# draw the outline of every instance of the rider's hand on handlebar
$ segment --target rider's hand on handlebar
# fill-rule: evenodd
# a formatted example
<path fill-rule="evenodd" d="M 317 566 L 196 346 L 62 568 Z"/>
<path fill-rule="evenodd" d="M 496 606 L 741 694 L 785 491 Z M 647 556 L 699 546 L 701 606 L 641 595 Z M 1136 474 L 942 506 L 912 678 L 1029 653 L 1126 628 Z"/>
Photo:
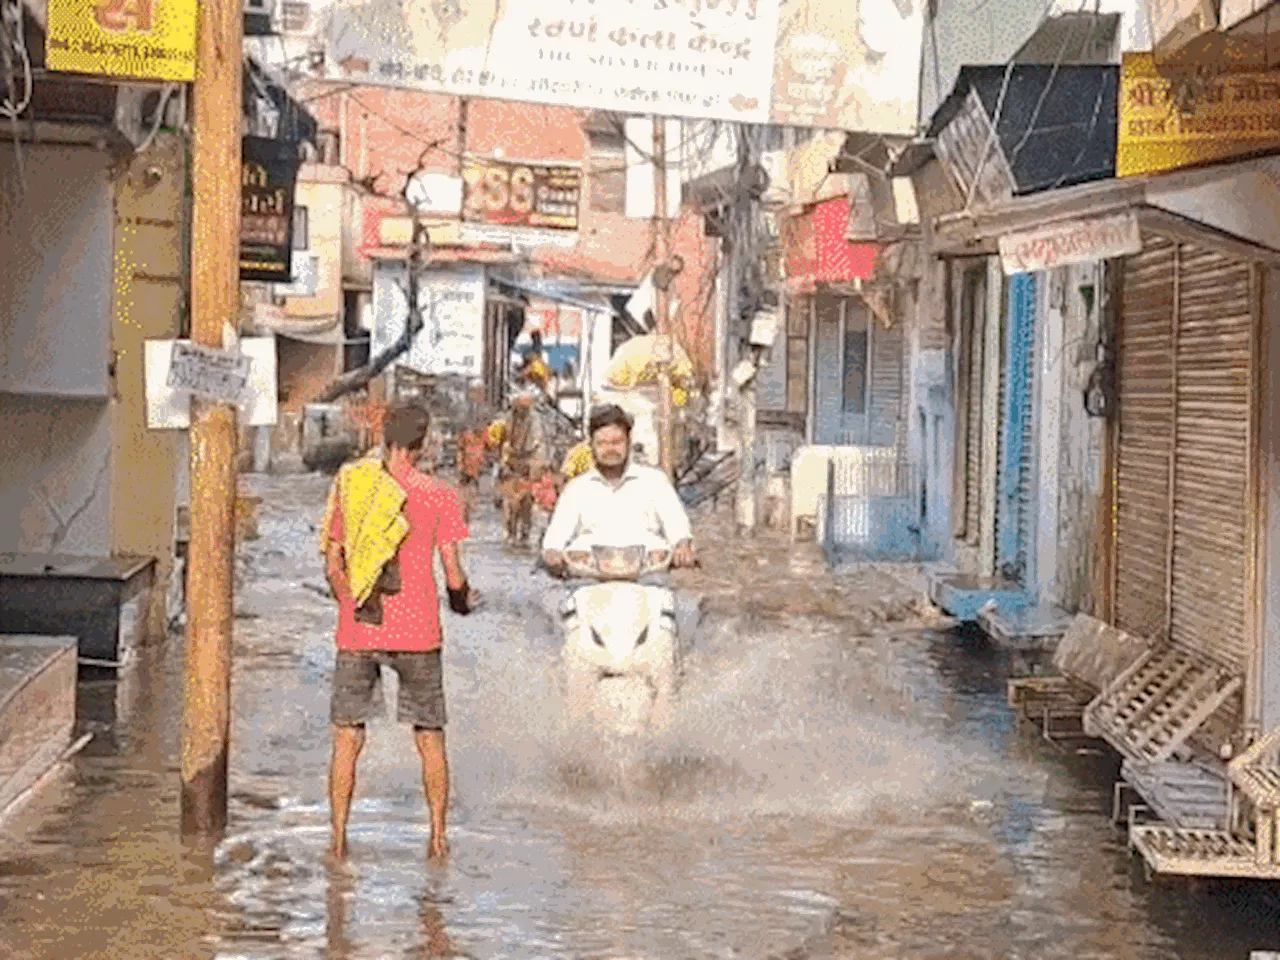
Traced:
<path fill-rule="evenodd" d="M 697 557 L 691 541 L 686 540 L 676 546 L 672 556 L 672 566 L 676 568 L 691 568 L 698 565 Z"/>
<path fill-rule="evenodd" d="M 560 576 L 565 572 L 567 565 L 567 559 L 563 552 L 553 550 L 548 550 L 543 552 L 543 562 L 548 571 L 553 575 Z"/>

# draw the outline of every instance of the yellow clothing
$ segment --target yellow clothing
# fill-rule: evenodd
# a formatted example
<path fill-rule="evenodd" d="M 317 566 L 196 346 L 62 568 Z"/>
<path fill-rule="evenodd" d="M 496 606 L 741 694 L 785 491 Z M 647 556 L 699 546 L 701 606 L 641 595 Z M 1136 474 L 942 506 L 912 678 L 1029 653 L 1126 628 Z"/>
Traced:
<path fill-rule="evenodd" d="M 568 479 L 572 479 L 589 471 L 595 465 L 589 441 L 582 441 L 569 450 L 559 472 Z"/>
<path fill-rule="evenodd" d="M 550 380 L 551 373 L 547 364 L 539 356 L 533 356 L 524 371 L 525 377 L 531 382 L 545 390 Z"/>
<path fill-rule="evenodd" d="M 384 568 L 396 555 L 409 530 L 408 522 L 401 511 L 408 497 L 400 484 L 395 481 L 377 457 L 368 457 L 342 467 L 331 489 L 321 530 L 321 550 L 327 556 L 335 512 L 341 511 L 345 568 L 357 607 L 364 603 L 372 593 Z"/>
<path fill-rule="evenodd" d="M 626 390 L 634 387 L 654 385 L 658 382 L 658 373 L 661 365 L 659 344 L 657 335 L 646 335 L 632 338 L 620 346 L 611 359 L 605 374 L 605 383 L 613 389 Z M 670 364 L 670 373 L 673 386 L 672 395 L 674 406 L 683 407 L 689 399 L 689 388 L 694 382 L 694 368 L 686 352 L 678 343 L 672 343 L 672 360 Z"/>
<path fill-rule="evenodd" d="M 505 419 L 499 419 L 490 424 L 487 433 L 487 443 L 490 448 L 494 448 L 501 447 L 506 438 L 508 427 Z"/>

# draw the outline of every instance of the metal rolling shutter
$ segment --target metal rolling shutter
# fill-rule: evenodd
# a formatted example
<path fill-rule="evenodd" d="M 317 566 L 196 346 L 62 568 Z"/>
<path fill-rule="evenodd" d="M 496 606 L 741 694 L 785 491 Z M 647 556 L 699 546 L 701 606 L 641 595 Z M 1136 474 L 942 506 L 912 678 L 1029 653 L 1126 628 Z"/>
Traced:
<path fill-rule="evenodd" d="M 901 326 L 896 324 L 888 329 L 874 322 L 872 332 L 871 393 L 870 411 L 871 427 L 871 441 L 873 445 L 892 446 L 898 441 L 903 412 L 903 335 Z"/>
<path fill-rule="evenodd" d="M 1178 303 L 1175 362 L 1176 405 L 1170 627 L 1173 641 L 1202 652 L 1236 672 L 1245 672 L 1250 650 L 1248 604 L 1252 541 L 1249 531 L 1251 417 L 1253 310 L 1250 265 L 1213 251 L 1183 243 L 1179 252 Z"/>
<path fill-rule="evenodd" d="M 972 297 L 971 322 L 969 328 L 968 359 L 967 410 L 965 470 L 965 543 L 978 546 L 980 535 L 981 486 L 982 468 L 982 402 L 984 370 L 985 318 L 985 283 L 980 282 L 966 290 L 966 296 Z"/>
<path fill-rule="evenodd" d="M 1000 452 L 999 507 L 997 514 L 997 566 L 1002 576 L 1012 582 L 1025 583 L 1029 572 L 1029 558 L 1034 516 L 1033 493 L 1034 402 L 1036 287 L 1034 275 L 1020 274 L 1009 279 L 1007 347 L 1002 374 L 1001 407 L 1003 420 Z"/>
<path fill-rule="evenodd" d="M 1118 435 L 1116 452 L 1115 557 L 1114 624 L 1124 631 L 1151 639 L 1165 636 L 1167 629 L 1170 471 L 1173 436 L 1173 339 L 1177 250 L 1173 243 L 1148 235 L 1141 254 L 1126 259 L 1123 286 L 1123 308 L 1118 331 Z"/>

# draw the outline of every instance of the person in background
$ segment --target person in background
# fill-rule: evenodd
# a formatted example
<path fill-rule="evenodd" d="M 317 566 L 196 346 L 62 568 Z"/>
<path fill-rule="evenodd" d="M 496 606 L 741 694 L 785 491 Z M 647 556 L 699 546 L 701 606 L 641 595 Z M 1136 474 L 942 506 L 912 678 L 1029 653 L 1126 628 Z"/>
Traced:
<path fill-rule="evenodd" d="M 329 784 L 333 857 L 343 860 L 347 852 L 347 827 L 359 756 L 366 741 L 366 722 L 379 712 L 377 692 L 381 666 L 393 668 L 399 676 L 398 719 L 412 725 L 431 817 L 430 857 L 437 860 L 447 856 L 448 768 L 444 734 L 446 718 L 441 659 L 442 631 L 433 557 L 440 552 L 451 610 L 463 616 L 473 611 L 478 601 L 462 566 L 459 545 L 469 536 L 460 499 L 448 485 L 414 468 L 427 439 L 431 419 L 425 410 L 399 403 L 390 409 L 383 424 L 384 451 L 343 466 L 332 486 L 320 532 L 328 580 L 339 608 L 336 636 L 337 653 L 331 693 L 332 753 Z"/>
<path fill-rule="evenodd" d="M 545 470 L 549 459 L 542 421 L 536 412 L 536 397 L 532 390 L 523 390 L 513 398 L 511 410 L 498 432 L 501 437 L 499 451 L 499 488 L 502 504 L 505 531 L 508 540 L 522 545 L 527 543 L 531 531 L 534 485 Z"/>
<path fill-rule="evenodd" d="M 549 395 L 550 389 L 551 371 L 545 357 L 541 330 L 532 330 L 531 335 L 531 347 L 520 370 L 521 377 L 526 384 L 535 388 L 545 395 Z"/>
<path fill-rule="evenodd" d="M 485 387 L 483 381 L 476 379 L 469 384 L 466 410 L 458 432 L 458 464 L 460 493 L 464 506 L 465 516 L 469 523 L 477 501 L 480 479 L 487 465 L 490 445 L 488 435 L 489 428 L 492 417 L 485 395 Z"/>

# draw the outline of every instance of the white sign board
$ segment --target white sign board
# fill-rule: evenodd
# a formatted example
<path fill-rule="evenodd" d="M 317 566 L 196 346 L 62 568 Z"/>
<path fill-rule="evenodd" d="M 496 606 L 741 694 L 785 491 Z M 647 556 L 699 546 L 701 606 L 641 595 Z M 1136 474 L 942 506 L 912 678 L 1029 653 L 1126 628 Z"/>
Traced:
<path fill-rule="evenodd" d="M 454 269 L 423 271 L 419 284 L 419 304 L 424 325 L 407 352 L 397 363 L 423 374 L 477 377 L 481 375 L 484 352 L 485 273 L 482 267 L 462 266 Z M 376 355 L 396 341 L 404 330 L 408 312 L 406 272 L 401 265 L 380 265 L 374 278 L 375 327 L 373 334 L 373 351 Z"/>
<path fill-rule="evenodd" d="M 780 319 L 778 313 L 773 311 L 759 311 L 753 315 L 750 333 L 750 342 L 753 346 L 772 347 L 776 339 L 780 324 Z"/>
<path fill-rule="evenodd" d="M 672 0 L 542 0 L 510 4 L 494 0 L 467 0 L 441 8 L 411 0 L 340 0 L 334 4 L 327 56 L 335 80 L 414 87 L 461 96 L 523 100 L 641 114 L 711 117 L 757 123 L 768 122 L 773 77 L 771 69 L 777 40 L 780 0 L 714 0 L 709 4 Z"/>
<path fill-rule="evenodd" d="M 379 84 L 458 96 L 491 98 L 612 111 L 631 116 L 654 115 L 910 134 L 916 127 L 925 3 L 906 0 L 487 0 L 333 0 L 324 56 L 329 79 L 355 84 Z"/>
<path fill-rule="evenodd" d="M 279 296 L 292 297 L 314 297 L 317 293 L 319 281 L 319 258 L 301 251 L 294 250 L 291 255 L 291 270 L 293 281 L 289 284 L 274 284 L 274 293 Z"/>
<path fill-rule="evenodd" d="M 422 214 L 459 215 L 462 208 L 463 194 L 463 181 L 461 177 L 445 174 L 424 172 L 414 176 L 407 185 L 406 192 L 407 200 Z"/>
<path fill-rule="evenodd" d="M 176 341 L 172 351 L 165 385 L 170 389 L 204 399 L 237 405 L 246 387 L 251 369 L 251 359 L 241 353 L 216 349 L 184 341 Z"/>
<path fill-rule="evenodd" d="M 460 227 L 460 238 L 463 244 L 474 246 L 492 245 L 502 247 L 509 247 L 514 251 L 529 251 L 546 247 L 572 249 L 578 242 L 578 231 L 541 229 L 526 227 L 465 223 Z"/>
<path fill-rule="evenodd" d="M 175 346 L 185 345 L 187 341 L 149 340 L 145 342 L 144 365 L 148 429 L 187 429 L 190 424 L 190 393 L 172 388 L 168 384 Z M 250 363 L 250 373 L 240 402 L 241 424 L 251 426 L 269 426 L 277 423 L 277 375 L 275 337 L 241 338 L 239 344 L 242 356 Z"/>
<path fill-rule="evenodd" d="M 1056 224 L 1033 231 L 1001 237 L 998 242 L 1003 269 L 1006 275 L 1039 271 L 1062 266 L 1136 254 L 1142 250 L 1142 241 L 1136 213 L 1130 211 L 1107 217 Z"/>

